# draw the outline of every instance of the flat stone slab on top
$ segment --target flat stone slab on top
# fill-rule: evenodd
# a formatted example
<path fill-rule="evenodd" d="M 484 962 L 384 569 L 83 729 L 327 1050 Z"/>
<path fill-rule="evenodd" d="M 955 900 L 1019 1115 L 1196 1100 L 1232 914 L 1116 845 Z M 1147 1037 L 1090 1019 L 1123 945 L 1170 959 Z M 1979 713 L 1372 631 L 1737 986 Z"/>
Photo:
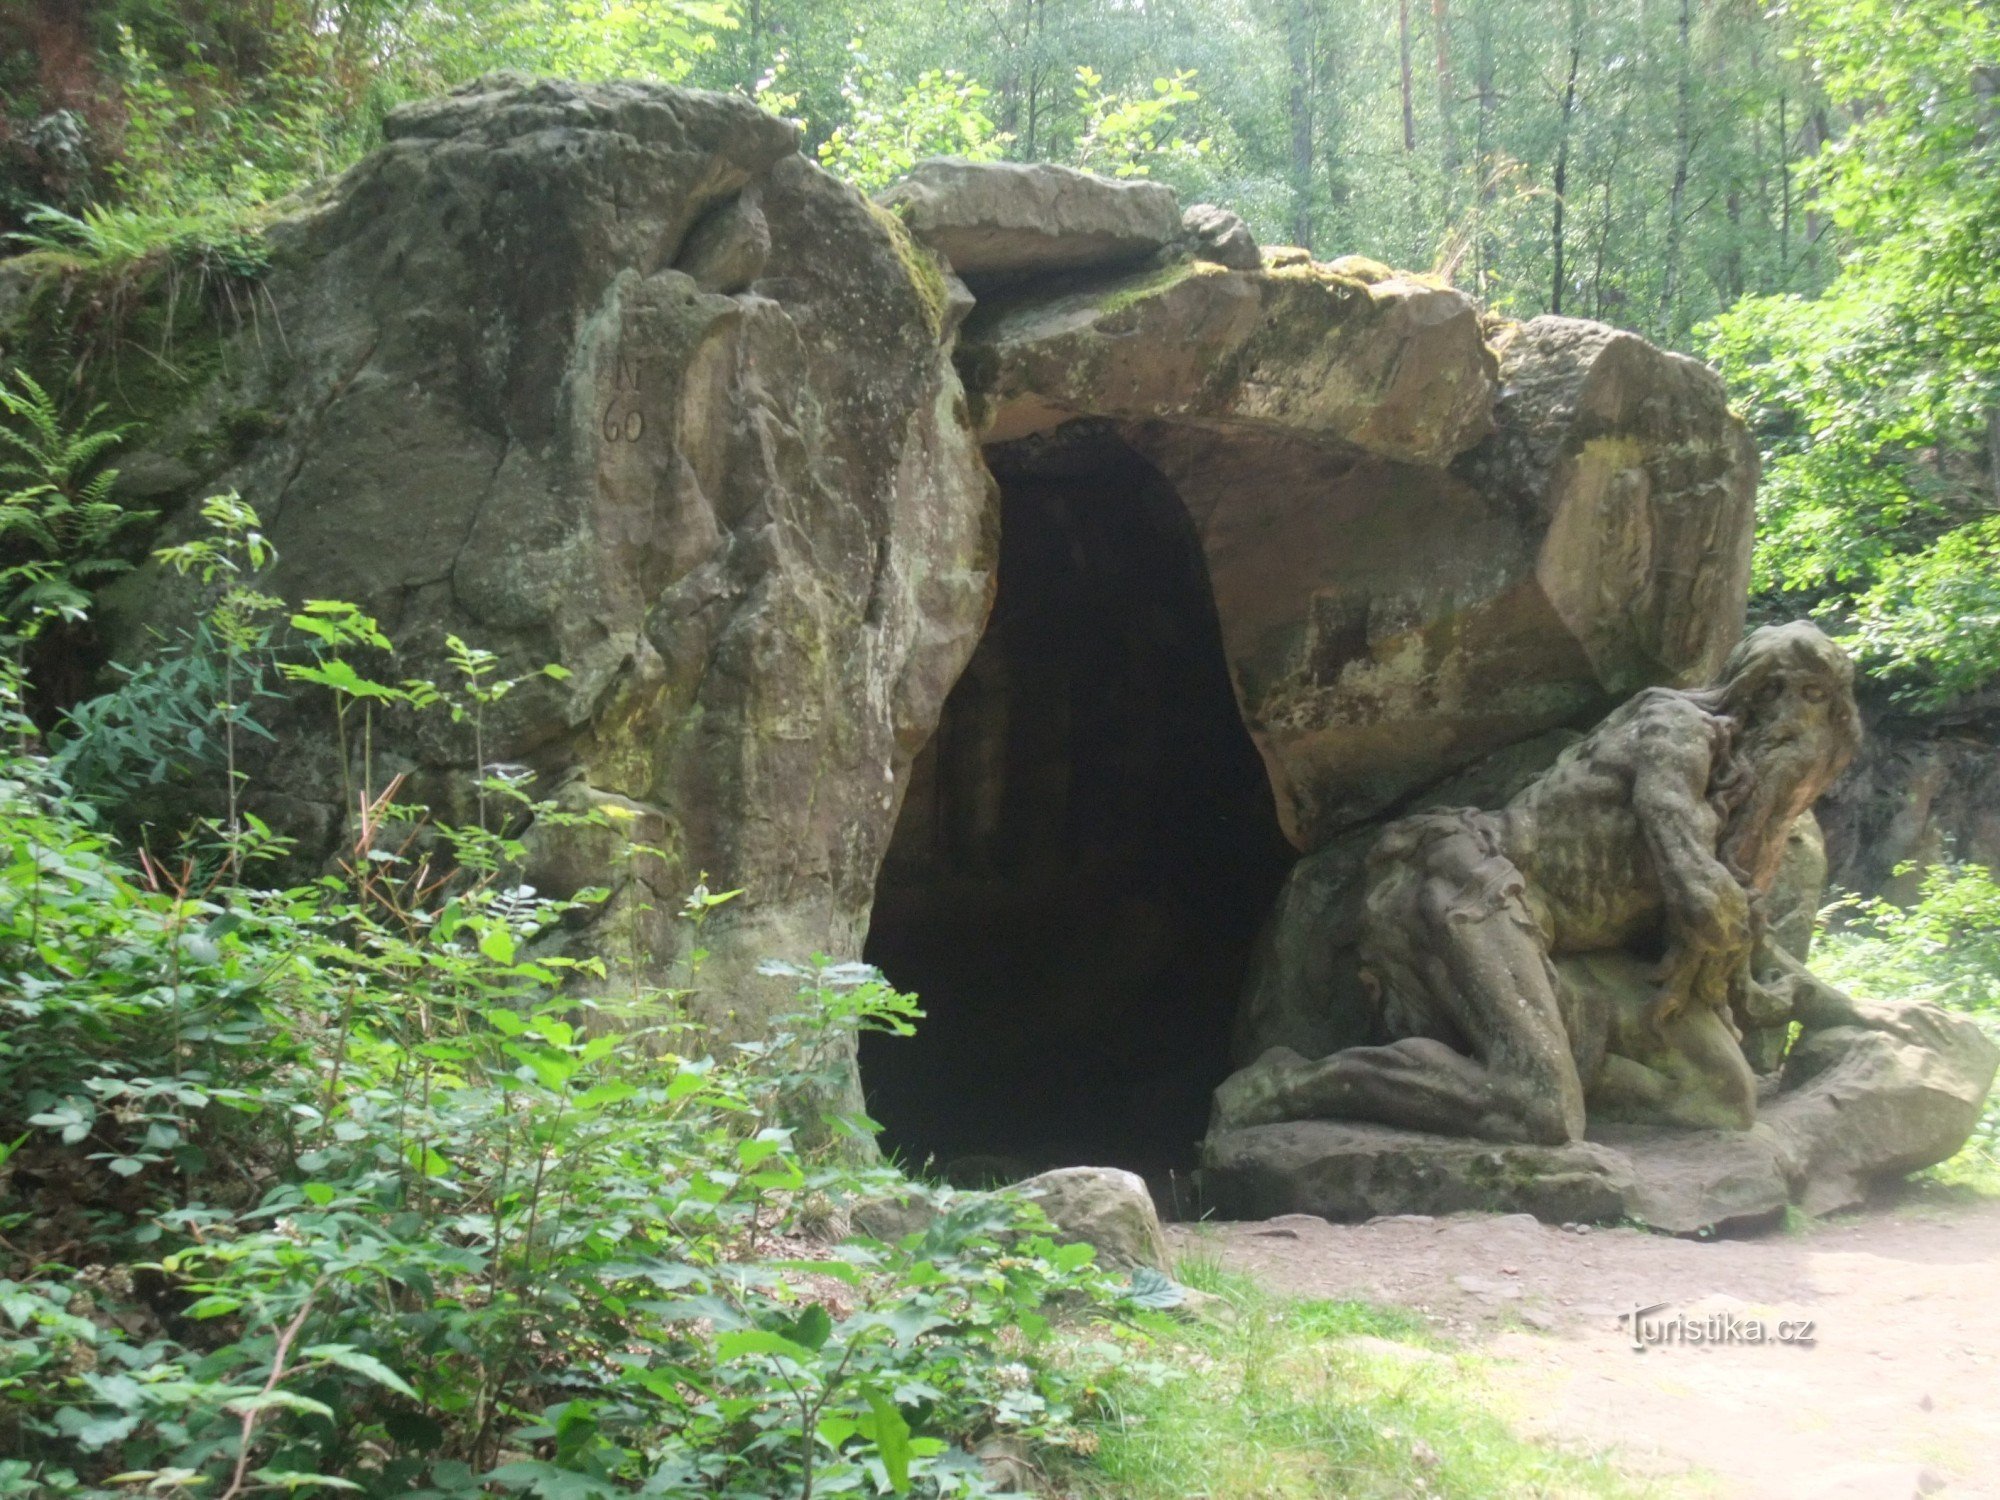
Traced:
<path fill-rule="evenodd" d="M 1182 236 L 1182 217 L 1175 193 L 1167 185 L 1143 179 L 1117 180 L 1048 163 L 972 162 L 954 158 L 930 158 L 918 163 L 908 175 L 884 191 L 878 201 L 901 214 L 914 237 L 945 257 L 954 272 L 975 286 L 1000 278 L 1110 266 L 1142 259 L 1176 242 Z"/>

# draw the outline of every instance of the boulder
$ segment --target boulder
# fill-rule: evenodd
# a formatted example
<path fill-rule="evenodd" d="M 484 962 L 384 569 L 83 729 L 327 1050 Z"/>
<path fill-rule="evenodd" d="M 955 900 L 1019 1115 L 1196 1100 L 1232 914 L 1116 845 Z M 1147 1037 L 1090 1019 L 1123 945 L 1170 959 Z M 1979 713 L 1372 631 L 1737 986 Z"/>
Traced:
<path fill-rule="evenodd" d="M 1144 179 L 1116 180 L 1050 163 L 971 162 L 954 158 L 933 158 L 918 163 L 908 175 L 881 193 L 880 202 L 903 218 L 914 237 L 940 254 L 974 290 L 1033 274 L 1097 269 L 1141 260 L 1170 245 L 1179 235 L 1182 221 L 1173 189 Z"/>
<path fill-rule="evenodd" d="M 1296 436 L 1407 462 L 1442 466 L 1490 432 L 1496 364 L 1482 337 L 1477 306 L 1460 292 L 1406 278 L 1370 286 L 1311 264 L 1267 272 L 1233 272 L 1206 260 L 1180 262 L 976 312 L 966 331 L 962 361 L 990 443 L 1025 436 L 1083 416 Z"/>
<path fill-rule="evenodd" d="M 261 323 L 221 324 L 221 348 L 150 422 L 127 468 L 170 478 L 152 499 L 169 512 L 162 542 L 196 530 L 186 500 L 233 487 L 257 508 L 279 556 L 272 593 L 352 600 L 379 618 L 397 649 L 395 675 L 449 680 L 448 633 L 499 653 L 503 671 L 531 678 L 485 716 L 483 758 L 529 767 L 536 791 L 572 811 L 611 810 L 607 827 L 531 827 L 527 882 L 550 894 L 608 885 L 611 899 L 563 937 L 573 952 L 609 963 L 612 989 L 685 982 L 680 902 L 699 879 L 746 893 L 714 914 L 697 1013 L 723 1037 L 749 1034 L 791 997 L 753 975 L 762 957 L 857 953 L 909 767 L 982 629 L 992 590 L 998 510 L 948 350 L 944 273 L 893 217 L 798 154 L 797 130 L 739 98 L 639 84 L 582 85 L 501 77 L 390 114 L 386 144 L 268 235 L 272 261 L 254 296 Z M 322 703 L 303 695 L 275 715 L 278 750 L 252 769 L 253 805 L 323 857 L 343 833 L 342 768 Z M 476 751 L 470 730 L 389 717 L 374 733 L 373 784 L 408 772 L 408 795 L 468 817 Z M 113 627 L 129 641 L 188 617 L 187 586 L 147 567 L 116 589 Z M 204 433 L 251 425 L 243 413 L 270 413 L 247 444 Z"/>
<path fill-rule="evenodd" d="M 1794 1195 L 1787 1161 L 1768 1131 L 1760 1129 L 1679 1131 L 1648 1126 L 1593 1125 L 1592 1137 L 1624 1156 L 1632 1170 L 1633 1184 L 1622 1215 L 1671 1234 L 1746 1232 L 1769 1227 L 1781 1220 Z"/>
<path fill-rule="evenodd" d="M 1211 204 L 1196 204 L 1187 209 L 1182 217 L 1182 230 L 1191 243 L 1195 257 L 1236 270 L 1256 270 L 1262 267 L 1262 254 L 1245 221 L 1233 211 Z"/>
<path fill-rule="evenodd" d="M 1100 1263 L 1124 1269 L 1143 1265 L 1165 1272 L 1170 1254 L 1155 1206 L 1143 1180 L 1132 1172 L 1112 1168 L 1072 1167 L 1045 1172 L 1014 1185 L 1010 1191 L 1035 1201 L 1055 1224 L 1061 1241 L 1087 1243 L 1098 1250 Z"/>
<path fill-rule="evenodd" d="M 1768 1132 L 1783 1157 L 1799 1203 L 1809 1212 L 1820 1213 L 1857 1203 L 1883 1182 L 1942 1161 L 1956 1153 L 1976 1127 L 2000 1059 L 2000 1049 L 1974 1019 L 1924 1002 L 1852 1002 L 1858 1018 L 1868 1024 L 1812 1027 L 1802 1033 L 1785 1061 L 1783 1092 L 1760 1110 L 1759 1132 Z"/>

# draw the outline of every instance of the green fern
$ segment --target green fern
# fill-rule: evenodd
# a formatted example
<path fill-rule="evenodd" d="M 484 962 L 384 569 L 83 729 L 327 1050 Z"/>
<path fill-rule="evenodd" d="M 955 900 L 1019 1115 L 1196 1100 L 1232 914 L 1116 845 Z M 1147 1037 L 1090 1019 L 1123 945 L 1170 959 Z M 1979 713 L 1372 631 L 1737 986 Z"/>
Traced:
<path fill-rule="evenodd" d="M 94 407 L 75 425 L 66 424 L 59 405 L 34 378 L 16 371 L 10 384 L 0 383 L 0 493 L 0 628 L 23 639 L 34 636 L 52 619 L 80 620 L 88 612 L 90 588 L 131 565 L 112 551 L 117 534 L 153 514 L 124 508 L 111 497 L 118 471 L 103 465 L 103 459 L 123 438 L 124 428 L 97 426 L 105 407 Z"/>

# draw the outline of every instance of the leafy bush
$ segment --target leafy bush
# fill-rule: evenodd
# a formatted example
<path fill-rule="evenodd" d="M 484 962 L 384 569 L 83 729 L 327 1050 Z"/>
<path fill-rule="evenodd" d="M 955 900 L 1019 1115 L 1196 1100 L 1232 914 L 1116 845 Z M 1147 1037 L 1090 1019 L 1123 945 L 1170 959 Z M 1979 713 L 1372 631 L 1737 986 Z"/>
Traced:
<path fill-rule="evenodd" d="M 247 1495 L 306 1489 L 405 1495 L 670 1496 L 988 1493 L 971 1443 L 999 1429 L 1064 1440 L 1090 1388 L 1050 1359 L 1058 1302 L 1076 1319 L 1144 1289 L 1114 1290 L 1083 1247 L 1057 1247 L 1032 1207 L 904 1183 L 798 1131 L 797 1100 L 828 1099 L 858 1031 L 909 1028 L 915 1007 L 862 965 L 776 966 L 797 984 L 798 1013 L 764 1040 L 703 1055 L 671 992 L 593 1002 L 567 986 L 618 977 L 558 951 L 556 924 L 604 892 L 551 901 L 519 883 L 520 823 L 557 816 L 513 779 L 489 776 L 478 822 L 448 827 L 357 769 L 358 828 L 338 867 L 303 887 L 262 890 L 247 877 L 285 844 L 247 811 L 201 824 L 184 854 L 127 859 L 37 746 L 13 668 L 0 675 L 0 1008 L 0 1175 L 0 1495 Z M 342 716 L 386 700 L 472 715 L 511 686 L 485 654 L 460 646 L 458 686 L 374 682 L 349 661 L 380 632 L 353 607 L 319 602 L 286 622 L 320 648 L 285 665 L 298 683 L 335 692 Z M 221 540 L 169 559 L 215 566 L 226 589 L 209 626 L 226 636 L 231 601 L 255 625 L 270 604 L 233 573 L 255 519 L 228 503 Z M 842 1238 L 851 1201 L 890 1189 L 930 1200 L 931 1225 L 893 1244 Z M 682 913 L 696 927 L 737 893 L 701 889 Z M 700 985 L 698 933 L 687 988 Z"/>
<path fill-rule="evenodd" d="M 931 156 L 953 156 L 973 161 L 998 160 L 1011 137 L 999 131 L 987 113 L 990 91 L 953 69 L 928 69 L 907 86 L 871 65 L 859 38 L 850 47 L 851 66 L 840 91 L 849 116 L 818 149 L 819 160 L 830 170 L 870 193 L 907 174 L 918 161 Z M 777 108 L 792 101 L 773 93 L 762 102 Z"/>

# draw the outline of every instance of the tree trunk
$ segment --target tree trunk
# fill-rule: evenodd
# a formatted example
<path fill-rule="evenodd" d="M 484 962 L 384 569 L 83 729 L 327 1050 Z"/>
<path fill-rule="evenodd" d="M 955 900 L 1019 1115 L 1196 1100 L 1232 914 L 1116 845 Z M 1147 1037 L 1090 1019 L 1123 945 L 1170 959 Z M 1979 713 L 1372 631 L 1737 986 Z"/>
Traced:
<path fill-rule="evenodd" d="M 1399 0 L 1400 83 L 1404 149 L 1406 153 L 1415 153 L 1416 143 L 1413 103 L 1412 47 L 1410 17 L 1410 0 Z"/>
<path fill-rule="evenodd" d="M 1561 314 L 1565 284 L 1565 245 L 1564 241 L 1568 166 L 1581 53 L 1583 8 L 1580 0 L 1571 8 L 1572 30 L 1567 76 L 1561 99 L 1559 135 L 1553 174 L 1553 205 L 1551 239 L 1552 258 L 1551 313 Z"/>
<path fill-rule="evenodd" d="M 1441 161 L 1444 177 L 1444 208 L 1448 220 L 1452 212 L 1460 170 L 1458 146 L 1454 124 L 1455 89 L 1450 52 L 1449 0 L 1431 0 L 1431 8 L 1440 131 Z"/>
<path fill-rule="evenodd" d="M 1677 27 L 1678 57 L 1674 138 L 1674 169 L 1670 191 L 1664 255 L 1664 271 L 1660 306 L 1663 330 L 1670 337 L 1677 332 L 1676 318 L 1681 292 L 1681 253 L 1684 208 L 1691 156 L 1692 118 L 1691 47 L 1693 0 L 1679 0 Z"/>
<path fill-rule="evenodd" d="M 1314 164 L 1314 98 L 1312 17 L 1312 0 L 1295 0 L 1286 8 L 1286 34 L 1289 74 L 1288 108 L 1290 143 L 1289 175 L 1292 200 L 1292 238 L 1296 244 L 1309 250 L 1313 247 L 1312 191 Z"/>
<path fill-rule="evenodd" d="M 1781 91 L 1778 100 L 1778 136 L 1780 196 L 1781 206 L 1779 244 L 1780 266 L 1782 272 L 1789 271 L 1792 208 L 1791 155 L 1790 132 L 1787 95 Z M 1789 277 L 1783 279 L 1788 283 Z"/>

